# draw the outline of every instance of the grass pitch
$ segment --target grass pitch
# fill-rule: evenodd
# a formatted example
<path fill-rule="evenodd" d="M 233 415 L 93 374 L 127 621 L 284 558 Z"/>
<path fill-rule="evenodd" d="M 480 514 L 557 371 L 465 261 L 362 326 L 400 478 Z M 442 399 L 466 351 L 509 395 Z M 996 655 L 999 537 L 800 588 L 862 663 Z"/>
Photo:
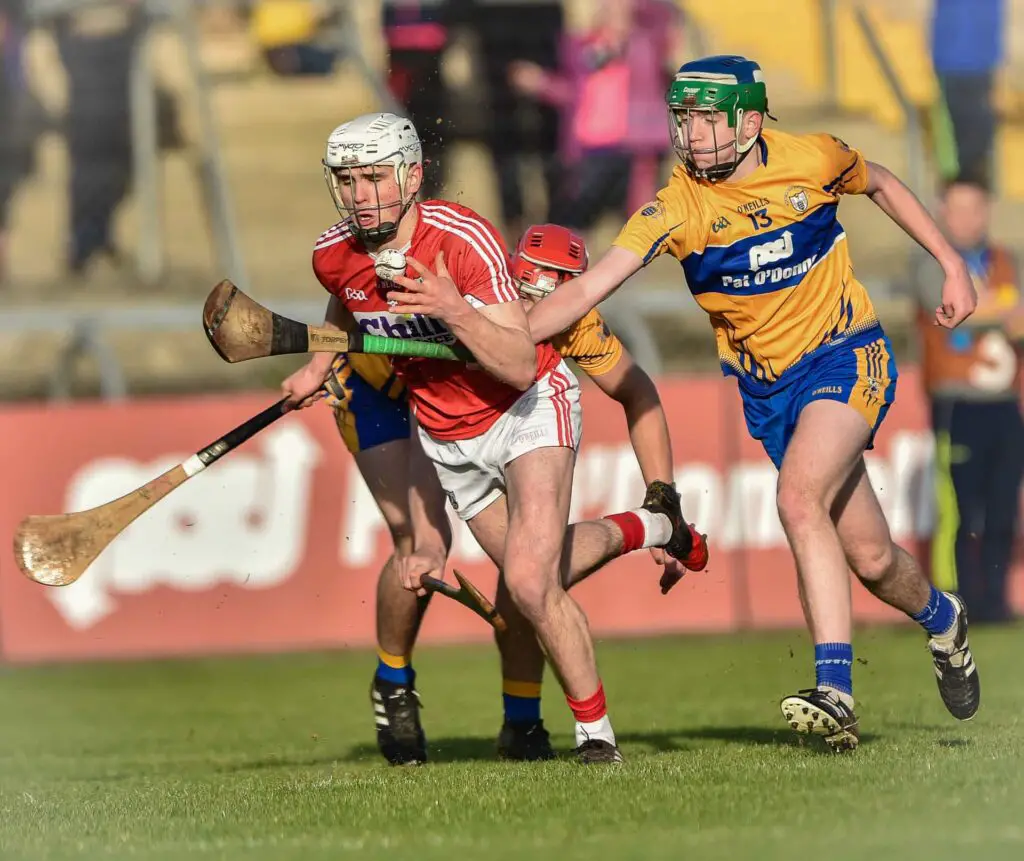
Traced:
<path fill-rule="evenodd" d="M 960 725 L 946 713 L 938 697 L 923 636 L 912 628 L 866 630 L 857 635 L 855 681 L 863 733 L 861 749 L 848 757 L 827 754 L 821 744 L 801 744 L 784 726 L 776 701 L 811 681 L 811 650 L 802 632 L 599 643 L 599 661 L 626 764 L 618 768 L 582 768 L 570 760 L 528 765 L 496 763 L 492 754 L 500 719 L 500 683 L 495 652 L 487 648 L 424 648 L 415 657 L 433 763 L 421 769 L 390 769 L 375 751 L 367 687 L 375 658 L 365 652 L 14 669 L 0 675 L 0 858 L 5 859 L 430 859 L 673 859 L 871 859 L 1024 859 L 1024 674 L 1020 662 L 1024 627 L 972 631 L 972 644 L 982 674 L 983 706 L 975 721 Z M 550 677 L 546 687 L 545 719 L 561 752 L 572 747 L 570 714 Z"/>

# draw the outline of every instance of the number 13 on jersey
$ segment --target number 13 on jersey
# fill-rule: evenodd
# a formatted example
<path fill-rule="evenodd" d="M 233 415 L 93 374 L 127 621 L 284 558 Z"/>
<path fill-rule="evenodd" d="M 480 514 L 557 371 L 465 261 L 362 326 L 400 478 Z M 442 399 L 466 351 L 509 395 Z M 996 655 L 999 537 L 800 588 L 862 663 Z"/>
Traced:
<path fill-rule="evenodd" d="M 767 208 L 763 208 L 746 214 L 749 219 L 750 219 L 755 230 L 760 230 L 771 226 L 773 222 L 771 218 L 768 214 Z"/>

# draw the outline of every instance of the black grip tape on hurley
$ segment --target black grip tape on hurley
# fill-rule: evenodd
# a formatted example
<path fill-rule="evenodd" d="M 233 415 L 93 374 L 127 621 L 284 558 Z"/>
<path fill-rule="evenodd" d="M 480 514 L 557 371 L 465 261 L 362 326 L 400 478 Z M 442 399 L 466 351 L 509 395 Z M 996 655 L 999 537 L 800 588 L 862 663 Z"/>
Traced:
<path fill-rule="evenodd" d="M 308 334 L 308 327 L 304 324 L 273 314 L 272 323 L 271 355 L 295 354 L 308 352 L 309 345 Z"/>

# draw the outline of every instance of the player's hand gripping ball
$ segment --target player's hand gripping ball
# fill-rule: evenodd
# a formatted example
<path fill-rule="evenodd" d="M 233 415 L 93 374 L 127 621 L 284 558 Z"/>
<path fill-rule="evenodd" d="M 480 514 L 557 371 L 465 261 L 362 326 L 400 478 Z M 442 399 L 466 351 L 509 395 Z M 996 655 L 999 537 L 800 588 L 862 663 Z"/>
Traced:
<path fill-rule="evenodd" d="M 375 274 L 382 280 L 390 282 L 397 276 L 405 276 L 407 267 L 405 254 L 397 249 L 384 249 L 377 256 L 375 263 Z"/>
<path fill-rule="evenodd" d="M 397 249 L 385 249 L 378 253 L 375 262 L 375 272 L 377 277 L 389 285 L 393 285 L 393 280 L 396 276 L 401 277 L 406 275 L 407 265 L 405 254 Z M 411 319 L 413 315 L 403 314 L 398 316 L 405 319 Z"/>

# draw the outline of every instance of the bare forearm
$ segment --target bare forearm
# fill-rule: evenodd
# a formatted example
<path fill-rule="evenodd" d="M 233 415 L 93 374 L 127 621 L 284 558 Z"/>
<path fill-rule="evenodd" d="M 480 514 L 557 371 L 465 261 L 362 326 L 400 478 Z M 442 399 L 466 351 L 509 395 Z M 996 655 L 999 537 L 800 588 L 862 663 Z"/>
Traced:
<path fill-rule="evenodd" d="M 452 536 L 450 524 L 446 514 L 446 499 L 433 466 L 426 457 L 416 439 L 414 430 L 410 460 L 410 491 L 409 500 L 414 540 L 414 552 L 439 557 L 446 557 L 451 546 Z"/>
<path fill-rule="evenodd" d="M 872 163 L 870 167 L 873 187 L 869 191 L 870 199 L 910 236 L 936 259 L 946 272 L 964 265 L 961 257 L 945 238 L 941 230 L 924 206 L 909 188 L 886 168 Z"/>
<path fill-rule="evenodd" d="M 500 325 L 468 305 L 446 321 L 454 336 L 471 351 L 476 362 L 492 375 L 520 391 L 526 391 L 535 381 L 537 368 L 536 349 L 527 329 Z"/>
<path fill-rule="evenodd" d="M 592 303 L 585 293 L 574 288 L 575 282 L 570 281 L 561 288 L 534 305 L 528 314 L 528 320 L 532 339 L 535 344 L 545 341 L 562 332 L 572 324 L 587 314 L 598 302 Z"/>
<path fill-rule="evenodd" d="M 636 398 L 623 405 L 631 443 L 646 485 L 657 479 L 671 484 L 674 480 L 674 470 L 670 435 L 664 411 L 655 393 L 653 398 L 648 396 Z"/>
<path fill-rule="evenodd" d="M 540 343 L 564 331 L 573 323 L 580 319 L 621 286 L 623 282 L 643 266 L 643 260 L 631 251 L 614 245 L 599 261 L 578 278 L 568 281 L 553 293 L 534 305 L 528 315 L 531 335 L 535 343 Z"/>

